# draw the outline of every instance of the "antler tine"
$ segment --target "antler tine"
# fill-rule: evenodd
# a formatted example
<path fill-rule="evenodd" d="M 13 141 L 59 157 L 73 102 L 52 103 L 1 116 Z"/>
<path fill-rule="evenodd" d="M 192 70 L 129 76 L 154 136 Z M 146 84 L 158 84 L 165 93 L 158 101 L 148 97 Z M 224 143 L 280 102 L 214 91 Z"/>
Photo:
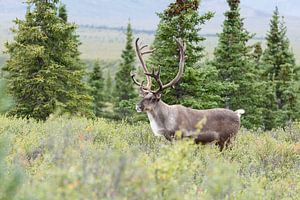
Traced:
<path fill-rule="evenodd" d="M 131 77 L 134 83 L 139 86 L 140 90 L 142 93 L 146 91 L 146 90 L 150 90 L 149 89 L 144 87 L 144 82 L 143 80 L 140 84 L 135 78 L 136 74 L 137 73 L 131 72 Z"/>
<path fill-rule="evenodd" d="M 140 50 L 142 50 L 147 47 L 149 46 L 147 45 L 145 45 L 141 47 Z"/>
<path fill-rule="evenodd" d="M 140 86 L 140 90 L 142 93 L 146 91 L 144 90 L 148 90 L 146 89 L 145 89 L 143 85 L 144 85 L 144 81 L 143 80 Z"/>
<path fill-rule="evenodd" d="M 150 54 L 154 52 L 154 48 L 153 50 L 146 51 L 141 53 L 141 55 L 143 55 Z"/>
<path fill-rule="evenodd" d="M 133 81 L 136 85 L 140 86 L 143 84 L 140 83 L 135 79 L 136 73 L 132 72 L 131 71 L 130 75 Z"/>
<path fill-rule="evenodd" d="M 176 76 L 173 80 L 166 84 L 161 87 L 163 88 L 159 88 L 156 92 L 159 92 L 167 88 L 175 85 L 181 78 L 183 74 L 185 61 L 185 56 L 186 46 L 183 41 L 182 39 L 175 39 L 179 47 L 180 54 L 179 59 L 179 70 Z"/>
<path fill-rule="evenodd" d="M 163 89 L 163 84 L 160 78 L 161 68 L 159 65 L 157 72 L 156 73 L 154 69 L 152 69 L 152 73 L 145 73 L 146 75 L 154 78 L 158 84 L 159 85 L 159 89 L 157 91 L 153 91 L 151 90 L 152 93 L 158 93 L 158 91 L 162 91 Z"/>
<path fill-rule="evenodd" d="M 143 68 L 144 74 L 149 73 L 148 69 L 147 68 L 144 60 L 143 57 L 144 54 L 151 53 L 150 51 L 147 51 L 143 53 L 143 52 L 140 51 L 148 46 L 146 45 L 144 45 L 144 46 L 140 48 L 140 45 L 138 44 L 139 40 L 139 38 L 137 38 L 135 43 L 136 49 L 137 54 Z M 151 79 L 151 77 L 147 76 L 146 75 L 147 83 L 146 88 L 149 89 L 150 89 L 152 84 Z"/>

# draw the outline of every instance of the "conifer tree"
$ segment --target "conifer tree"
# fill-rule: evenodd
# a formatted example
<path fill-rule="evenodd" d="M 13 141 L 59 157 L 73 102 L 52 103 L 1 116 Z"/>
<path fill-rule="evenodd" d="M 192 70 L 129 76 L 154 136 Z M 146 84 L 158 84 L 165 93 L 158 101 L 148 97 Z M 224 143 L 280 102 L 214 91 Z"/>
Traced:
<path fill-rule="evenodd" d="M 58 16 L 66 22 L 68 21 L 67 11 L 66 8 L 65 4 L 60 4 L 58 14 Z"/>
<path fill-rule="evenodd" d="M 5 69 L 8 73 L 8 88 L 15 100 L 16 105 L 10 114 L 28 118 L 31 117 L 40 120 L 45 120 L 51 113 L 56 112 L 67 113 L 87 116 L 91 115 L 91 104 L 92 98 L 87 94 L 89 93 L 86 84 L 81 81 L 85 73 L 83 65 L 80 61 L 78 47 L 80 43 L 78 37 L 75 33 L 76 29 L 75 25 L 67 22 L 58 15 L 58 7 L 57 9 L 58 0 L 49 0 L 45 1 L 35 0 L 30 0 L 28 3 L 28 9 L 24 20 L 15 19 L 16 28 L 13 29 L 14 37 L 14 41 L 6 44 L 7 52 L 10 56 Z"/>
<path fill-rule="evenodd" d="M 244 126 L 249 128 L 257 126 L 261 126 L 262 122 L 262 108 L 261 108 L 263 96 L 261 92 L 262 84 L 257 82 L 259 75 L 255 71 L 255 66 L 253 58 L 250 54 L 250 49 L 247 45 L 248 40 L 253 37 L 244 27 L 243 20 L 240 15 L 240 7 L 239 9 L 240 0 L 227 0 L 230 9 L 225 14 L 225 20 L 223 26 L 223 32 L 219 36 L 219 42 L 216 50 L 215 48 L 213 65 L 219 70 L 219 77 L 226 89 L 223 91 L 222 96 L 224 100 L 224 107 L 234 110 L 242 108 L 246 110 L 245 119 L 242 121 Z"/>
<path fill-rule="evenodd" d="M 133 34 L 132 30 L 131 25 L 132 24 L 128 23 L 126 37 L 126 44 L 125 48 L 122 53 L 121 58 L 122 56 L 122 61 L 116 74 L 115 79 L 115 87 L 114 91 L 115 103 L 115 112 L 118 118 L 124 118 L 132 116 L 132 115 L 134 111 L 135 99 L 137 96 L 130 74 L 134 69 L 135 61 L 135 52 L 133 46 Z"/>
<path fill-rule="evenodd" d="M 187 44 L 185 69 L 182 80 L 177 83 L 174 88 L 168 89 L 163 93 L 163 99 L 166 103 L 173 104 L 181 104 L 197 108 L 201 108 L 206 107 L 201 99 L 201 92 L 203 92 L 203 87 L 204 83 L 200 81 L 205 79 L 203 74 L 205 71 L 200 70 L 201 65 L 198 64 L 203 57 L 204 47 L 200 44 L 206 39 L 199 35 L 202 25 L 214 15 L 210 12 L 201 16 L 198 11 L 200 4 L 200 0 L 185 0 L 187 1 L 178 0 L 174 3 L 171 3 L 163 13 L 158 14 L 160 20 L 153 45 L 154 51 L 149 61 L 151 67 L 156 67 L 161 66 L 161 79 L 163 83 L 167 83 L 175 77 L 178 71 L 179 55 L 179 51 L 175 39 L 181 38 Z"/>
<path fill-rule="evenodd" d="M 220 94 L 227 89 L 228 85 L 223 85 L 221 81 L 219 79 L 219 71 L 210 62 L 206 61 L 205 63 L 201 63 L 201 65 L 194 75 L 193 77 L 192 75 L 193 81 L 191 82 L 198 83 L 193 87 L 198 87 L 197 93 L 195 97 L 194 101 L 199 101 L 192 104 L 186 104 L 187 106 L 194 107 L 200 109 L 206 109 L 215 108 L 219 107 L 223 105 L 224 100 Z"/>
<path fill-rule="evenodd" d="M 276 7 L 270 23 L 270 29 L 266 37 L 267 43 L 267 47 L 263 54 L 262 61 L 262 66 L 264 73 L 264 77 L 270 87 L 268 94 L 269 97 L 265 103 L 266 112 L 265 110 L 264 121 L 265 129 L 271 129 L 280 126 L 285 126 L 287 122 L 294 120 L 299 119 L 299 92 L 298 73 L 298 69 L 296 66 L 294 55 L 291 51 L 289 41 L 286 35 L 287 28 L 286 27 L 283 20 L 280 19 L 278 8 Z"/>
<path fill-rule="evenodd" d="M 257 70 L 258 69 L 259 69 L 261 57 L 262 57 L 263 51 L 262 47 L 260 42 L 259 42 L 255 44 L 254 43 L 254 48 L 253 55 L 254 61 L 256 65 L 255 64 Z"/>
<path fill-rule="evenodd" d="M 108 71 L 106 76 L 105 89 L 105 97 L 106 101 L 111 101 L 112 97 L 112 93 L 113 85 L 111 73 L 112 72 Z"/>
<path fill-rule="evenodd" d="M 93 70 L 90 74 L 89 81 L 88 80 L 89 85 L 91 88 L 91 95 L 93 98 L 93 110 L 96 117 L 101 117 L 103 113 L 103 109 L 105 106 L 104 102 L 105 100 L 104 81 L 102 68 L 100 65 L 99 61 L 97 61 L 94 63 Z"/>

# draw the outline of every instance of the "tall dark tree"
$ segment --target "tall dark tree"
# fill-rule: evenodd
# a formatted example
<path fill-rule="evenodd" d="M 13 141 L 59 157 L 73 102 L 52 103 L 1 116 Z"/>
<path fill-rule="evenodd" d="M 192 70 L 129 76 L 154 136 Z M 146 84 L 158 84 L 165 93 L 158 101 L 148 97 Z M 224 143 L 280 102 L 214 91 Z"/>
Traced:
<path fill-rule="evenodd" d="M 67 113 L 87 116 L 91 115 L 91 103 L 92 99 L 89 94 L 86 84 L 82 81 L 85 71 L 84 65 L 80 62 L 78 47 L 80 43 L 76 34 L 76 25 L 69 23 L 59 16 L 57 5 L 59 0 L 50 0 L 46 1 L 34 0 L 28 1 L 28 9 L 24 20 L 15 19 L 16 28 L 12 29 L 15 35 L 14 41 L 6 44 L 7 52 L 11 58 L 7 62 L 5 69 L 8 73 L 8 88 L 15 100 L 16 105 L 10 114 L 28 118 L 30 117 L 41 120 L 45 120 L 51 113 L 56 112 Z"/>
<path fill-rule="evenodd" d="M 105 97 L 106 101 L 109 101 L 110 102 L 112 98 L 113 85 L 111 73 L 112 72 L 108 71 L 106 76 L 105 89 Z"/>
<path fill-rule="evenodd" d="M 254 48 L 253 54 L 252 55 L 254 59 L 254 61 L 256 65 L 256 69 L 259 69 L 261 59 L 263 52 L 263 50 L 260 42 L 259 42 L 255 44 L 254 44 L 253 48 Z"/>
<path fill-rule="evenodd" d="M 179 50 L 175 41 L 177 37 L 183 39 L 187 46 L 186 55 L 185 71 L 181 81 L 176 84 L 175 87 L 164 91 L 163 100 L 170 104 L 175 104 L 179 103 L 187 106 L 191 106 L 195 108 L 202 108 L 206 106 L 202 103 L 200 95 L 204 83 L 200 82 L 203 78 L 203 71 L 200 71 L 200 66 L 198 63 L 203 57 L 204 47 L 200 44 L 206 39 L 199 35 L 202 25 L 214 15 L 210 12 L 203 15 L 199 15 L 200 0 L 191 0 L 179 1 L 179 0 L 174 3 L 171 3 L 163 13 L 157 14 L 160 18 L 160 22 L 157 29 L 153 46 L 155 50 L 150 59 L 150 66 L 156 67 L 161 66 L 161 78 L 163 83 L 167 83 L 175 77 L 178 71 L 179 55 Z"/>
<path fill-rule="evenodd" d="M 244 27 L 243 20 L 240 15 L 239 0 L 227 0 L 230 9 L 225 14 L 225 20 L 223 26 L 223 32 L 219 34 L 219 42 L 216 50 L 215 48 L 213 65 L 219 70 L 219 78 L 222 82 L 226 89 L 223 91 L 222 96 L 224 100 L 224 107 L 234 110 L 242 108 L 246 110 L 245 118 L 243 121 L 243 125 L 249 128 L 256 126 L 261 126 L 262 122 L 262 109 L 261 107 L 263 96 L 261 92 L 262 84 L 257 82 L 259 76 L 256 73 L 253 61 L 253 56 L 251 56 L 251 48 L 247 46 L 247 42 L 253 37 Z"/>
<path fill-rule="evenodd" d="M 66 22 L 68 21 L 68 19 L 66 7 L 64 4 L 61 4 L 59 5 L 58 16 Z"/>
<path fill-rule="evenodd" d="M 285 126 L 287 122 L 294 120 L 299 119 L 299 92 L 298 73 L 298 69 L 296 66 L 294 55 L 290 49 L 289 41 L 286 35 L 287 29 L 284 22 L 281 18 L 277 6 L 270 22 L 270 29 L 266 37 L 267 43 L 267 47 L 263 54 L 262 61 L 263 70 L 264 70 L 265 79 L 270 87 L 269 93 L 269 97 L 265 103 L 266 111 L 264 117 L 265 129 L 271 129 L 278 126 Z"/>
<path fill-rule="evenodd" d="M 94 63 L 93 70 L 90 74 L 88 83 L 91 88 L 91 95 L 93 98 L 93 110 L 96 117 L 101 117 L 103 113 L 103 109 L 105 106 L 105 98 L 104 83 L 105 81 L 103 76 L 103 72 L 101 67 L 99 61 L 97 61 Z"/>
<path fill-rule="evenodd" d="M 124 118 L 132 116 L 132 115 L 134 111 L 135 99 L 137 96 L 130 74 L 134 69 L 135 61 L 135 52 L 133 46 L 133 34 L 132 30 L 131 25 L 132 24 L 128 23 L 126 37 L 126 44 L 125 48 L 122 53 L 121 58 L 122 56 L 122 61 L 116 74 L 115 79 L 115 87 L 114 91 L 115 103 L 115 112 L 119 119 L 120 118 Z"/>

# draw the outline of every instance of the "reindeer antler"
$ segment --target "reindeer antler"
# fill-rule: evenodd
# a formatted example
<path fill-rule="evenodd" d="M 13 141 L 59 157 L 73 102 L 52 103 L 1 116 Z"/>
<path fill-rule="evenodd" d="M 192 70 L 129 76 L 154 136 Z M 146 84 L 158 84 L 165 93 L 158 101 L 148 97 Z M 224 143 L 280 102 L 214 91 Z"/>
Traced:
<path fill-rule="evenodd" d="M 142 65 L 145 74 L 147 79 L 147 86 L 145 87 L 135 79 L 135 74 L 132 73 L 131 76 L 135 84 L 136 84 L 141 87 L 143 87 L 141 89 L 147 90 L 155 94 L 162 92 L 163 90 L 167 88 L 175 85 L 181 78 L 183 74 L 185 61 L 185 55 L 186 47 L 182 39 L 176 40 L 177 43 L 179 47 L 180 56 L 179 57 L 179 70 L 177 74 L 173 80 L 168 83 L 164 85 L 161 80 L 160 75 L 160 65 L 159 68 L 155 73 L 154 68 L 151 73 L 149 73 L 142 56 L 149 53 L 151 53 L 155 50 L 151 50 L 144 52 L 140 51 L 148 46 L 146 45 L 140 48 L 138 44 L 139 37 L 136 41 L 136 49 L 137 53 Z M 154 78 L 157 83 L 158 83 L 159 87 L 156 91 L 151 90 L 152 81 L 151 83 L 151 81 L 151 77 Z"/>
<path fill-rule="evenodd" d="M 149 73 L 149 70 L 148 70 L 145 62 L 143 58 L 143 54 L 144 55 L 148 54 L 153 53 L 154 50 L 150 50 L 142 52 L 143 49 L 149 46 L 147 45 L 145 45 L 141 47 L 140 46 L 138 43 L 139 42 L 139 38 L 137 38 L 135 44 L 137 54 L 142 66 L 144 73 L 144 74 Z M 135 84 L 141 87 L 146 90 L 150 90 L 151 88 L 152 83 L 151 81 L 151 77 L 147 76 L 146 75 L 147 83 L 147 84 L 144 88 L 143 84 L 138 82 L 135 78 L 136 74 L 135 73 L 131 73 L 131 76 Z"/>
<path fill-rule="evenodd" d="M 160 65 L 158 71 L 155 73 L 153 69 L 152 73 L 144 73 L 148 76 L 153 77 L 156 81 L 158 83 L 159 87 L 157 90 L 153 91 L 151 89 L 151 92 L 156 94 L 161 92 L 167 88 L 170 87 L 174 86 L 181 78 L 183 74 L 185 61 L 185 55 L 186 47 L 184 43 L 181 39 L 179 40 L 176 39 L 177 45 L 178 43 L 180 53 L 179 62 L 179 70 L 176 76 L 173 80 L 168 83 L 164 85 L 163 84 L 160 78 Z"/>

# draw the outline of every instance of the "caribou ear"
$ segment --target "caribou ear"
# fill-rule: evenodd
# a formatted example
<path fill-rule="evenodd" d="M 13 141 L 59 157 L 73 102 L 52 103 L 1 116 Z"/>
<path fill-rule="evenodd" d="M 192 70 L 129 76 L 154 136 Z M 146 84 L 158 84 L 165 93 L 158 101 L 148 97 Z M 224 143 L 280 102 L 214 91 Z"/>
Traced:
<path fill-rule="evenodd" d="M 159 100 L 161 99 L 161 93 L 160 92 L 155 94 L 154 94 L 156 99 Z"/>

